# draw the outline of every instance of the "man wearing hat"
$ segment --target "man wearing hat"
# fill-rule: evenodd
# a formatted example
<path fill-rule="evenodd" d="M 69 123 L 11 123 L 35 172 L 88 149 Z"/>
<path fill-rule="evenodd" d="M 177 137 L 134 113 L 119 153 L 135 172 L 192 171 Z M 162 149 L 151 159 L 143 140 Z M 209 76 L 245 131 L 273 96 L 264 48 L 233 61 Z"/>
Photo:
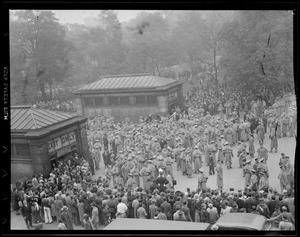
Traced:
<path fill-rule="evenodd" d="M 243 145 L 242 150 L 239 156 L 239 168 L 243 168 L 243 165 L 246 160 L 247 156 L 246 151 L 246 149 Z"/>
<path fill-rule="evenodd" d="M 282 208 L 282 212 L 278 215 L 271 218 L 268 220 L 277 223 L 281 221 L 283 217 L 285 219 L 294 225 L 295 225 L 295 220 L 290 212 L 287 212 L 287 209 L 284 205 Z"/>
<path fill-rule="evenodd" d="M 200 168 L 199 170 L 200 174 L 198 178 L 198 189 L 201 190 L 206 190 L 207 186 L 206 183 L 207 185 L 207 181 L 208 177 L 204 174 L 204 172 L 203 168 Z"/>
<path fill-rule="evenodd" d="M 165 176 L 166 176 L 166 164 L 164 159 L 163 156 L 159 155 L 157 158 L 157 163 L 156 165 L 157 169 L 162 169 Z"/>
<path fill-rule="evenodd" d="M 128 190 L 129 191 L 133 191 L 136 186 L 135 183 L 135 178 L 134 180 L 133 175 L 132 173 L 128 173 L 128 178 L 126 182 L 125 186 Z"/>
<path fill-rule="evenodd" d="M 279 230 L 282 231 L 294 231 L 295 229 L 295 225 L 288 220 L 288 215 L 285 213 L 281 215 L 282 218 L 280 222 L 279 223 Z"/>
<path fill-rule="evenodd" d="M 263 142 L 264 142 L 266 130 L 264 126 L 263 126 L 261 122 L 259 122 L 259 124 L 257 128 L 256 127 L 256 131 L 258 139 L 259 140 Z"/>
<path fill-rule="evenodd" d="M 72 230 L 74 229 L 73 226 L 70 215 L 69 214 L 68 208 L 67 206 L 63 206 L 61 213 L 61 219 L 67 228 L 68 230 Z"/>
<path fill-rule="evenodd" d="M 279 161 L 279 166 L 284 165 L 288 162 L 287 161 L 286 157 L 284 153 L 281 153 L 280 162 Z"/>
<path fill-rule="evenodd" d="M 224 159 L 225 157 L 225 163 L 227 167 L 227 169 L 233 168 L 232 167 L 232 160 L 233 154 L 232 149 L 229 145 L 227 141 L 224 145 L 225 145 L 223 149 Z"/>
<path fill-rule="evenodd" d="M 280 168 L 281 170 L 278 176 L 278 178 L 280 182 L 281 191 L 283 192 L 284 189 L 288 189 L 286 188 L 291 185 L 288 184 L 290 184 L 287 176 L 286 167 L 283 165 L 281 165 Z"/>
<path fill-rule="evenodd" d="M 253 134 L 250 134 L 249 139 L 249 153 L 251 158 L 253 158 L 255 153 L 254 142 L 254 138 Z"/>
<path fill-rule="evenodd" d="M 256 191 L 257 189 L 258 182 L 258 178 L 256 174 L 257 173 L 255 169 L 251 169 L 250 185 L 249 186 L 251 189 Z"/>
<path fill-rule="evenodd" d="M 166 171 L 168 173 L 169 171 L 172 176 L 173 176 L 173 162 L 174 164 L 173 158 L 172 160 L 170 153 L 165 160 L 166 167 Z"/>
<path fill-rule="evenodd" d="M 98 139 L 96 139 L 94 144 L 93 146 L 94 150 L 95 164 L 96 169 L 97 171 L 100 167 L 101 157 L 101 145 Z"/>
<path fill-rule="evenodd" d="M 222 166 L 223 162 L 222 160 L 218 160 L 217 167 L 216 165 L 217 179 L 217 186 L 220 191 L 222 191 L 223 185 L 223 170 Z"/>
<path fill-rule="evenodd" d="M 216 207 L 214 207 L 212 203 L 209 203 L 208 206 L 207 210 L 209 214 L 209 223 L 213 225 L 213 223 L 214 225 L 219 218 L 219 215 Z"/>
<path fill-rule="evenodd" d="M 259 141 L 260 146 L 257 150 L 258 157 L 259 159 L 264 158 L 264 162 L 266 165 L 268 158 L 268 150 L 263 146 L 263 142 L 261 141 Z"/>
<path fill-rule="evenodd" d="M 261 171 L 260 173 L 259 171 L 259 178 L 258 187 L 258 191 L 262 190 L 266 190 L 269 186 L 268 178 L 267 177 L 265 173 Z"/>
<path fill-rule="evenodd" d="M 251 171 L 253 168 L 251 164 L 251 159 L 247 159 L 249 160 L 246 160 L 245 164 L 246 162 L 246 164 L 244 168 L 245 180 L 245 188 L 251 185 Z"/>
<path fill-rule="evenodd" d="M 92 211 L 92 218 L 91 216 L 92 226 L 93 230 L 97 230 L 98 229 L 99 219 L 99 212 L 97 206 L 95 202 L 93 202 L 91 203 Z"/>
<path fill-rule="evenodd" d="M 105 167 L 109 167 L 110 169 L 111 161 L 111 156 L 109 152 L 107 147 L 105 147 L 105 149 L 102 155 L 104 162 Z"/>
<path fill-rule="evenodd" d="M 270 148 L 270 152 L 273 152 L 273 149 L 275 149 L 275 153 L 276 153 L 278 148 L 278 144 L 277 135 L 275 122 L 271 128 L 271 129 L 269 137 L 271 140 Z M 277 129 L 279 129 L 278 126 Z"/>
<path fill-rule="evenodd" d="M 261 172 L 265 173 L 267 177 L 269 177 L 268 168 L 266 164 L 264 162 L 264 158 L 260 158 L 259 160 L 259 164 L 257 166 L 257 171 L 258 173 Z"/>
<path fill-rule="evenodd" d="M 289 183 L 290 188 L 293 189 L 294 189 L 294 180 L 295 182 L 294 173 L 294 169 L 292 165 L 291 165 L 289 160 L 289 156 L 286 156 L 286 160 L 287 160 L 285 164 L 284 165 L 286 168 L 287 176 Z"/>
<path fill-rule="evenodd" d="M 271 217 L 270 216 L 270 212 L 268 207 L 265 202 L 263 198 L 260 198 L 259 200 L 259 204 L 258 204 L 256 209 L 259 213 L 260 214 L 266 217 L 267 218 Z"/>
<path fill-rule="evenodd" d="M 225 129 L 224 133 L 226 134 L 226 139 L 230 146 L 232 147 L 233 145 L 233 139 L 234 133 L 232 128 L 231 127 L 227 127 L 229 128 Z"/>
<path fill-rule="evenodd" d="M 183 211 L 181 210 L 177 210 L 173 215 L 173 220 L 176 221 L 186 221 L 186 218 Z"/>
<path fill-rule="evenodd" d="M 148 190 L 150 187 L 150 182 L 149 184 L 150 178 L 150 171 L 145 163 L 144 163 L 142 168 L 141 169 L 139 173 L 140 175 L 140 187 L 146 190 Z"/>
<path fill-rule="evenodd" d="M 236 142 L 238 143 L 237 150 L 237 156 L 238 158 L 241 153 L 243 149 L 243 145 L 241 141 Z"/>
<path fill-rule="evenodd" d="M 204 154 L 200 151 L 198 146 L 195 146 L 195 150 L 193 152 L 194 169 L 194 173 L 197 174 L 199 173 L 199 170 L 202 166 L 202 160 L 201 155 Z"/>
<path fill-rule="evenodd" d="M 156 180 L 157 185 L 158 183 L 159 188 L 159 192 L 164 192 L 166 189 L 166 185 L 167 185 L 169 181 L 165 178 L 163 174 L 165 173 L 163 171 L 160 167 L 159 171 L 159 175 Z"/>
<path fill-rule="evenodd" d="M 132 160 L 131 159 L 133 158 L 130 157 L 126 159 L 124 159 L 124 162 L 121 168 L 121 174 L 124 180 L 124 182 L 126 182 L 128 178 L 128 174 L 130 171 L 128 165 L 128 159 Z"/>
<path fill-rule="evenodd" d="M 208 148 L 208 153 L 212 153 L 211 154 L 213 158 L 214 164 L 215 167 L 216 163 L 216 156 L 217 150 L 215 142 L 212 140 L 210 143 L 209 147 Z M 208 156 L 208 160 L 209 162 L 209 158 Z"/>

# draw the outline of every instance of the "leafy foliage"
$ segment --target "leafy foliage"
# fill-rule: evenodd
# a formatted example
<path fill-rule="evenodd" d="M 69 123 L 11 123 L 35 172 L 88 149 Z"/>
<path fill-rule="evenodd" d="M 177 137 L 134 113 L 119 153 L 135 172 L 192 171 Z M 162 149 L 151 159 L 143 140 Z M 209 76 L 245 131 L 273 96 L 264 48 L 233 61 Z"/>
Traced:
<path fill-rule="evenodd" d="M 186 80 L 191 80 L 200 85 L 218 88 L 222 84 L 241 90 L 255 89 L 265 86 L 273 90 L 282 85 L 293 85 L 293 20 L 291 12 L 285 11 L 157 11 L 153 13 L 143 12 L 129 22 L 124 23 L 120 22 L 115 11 L 106 10 L 100 11 L 93 25 L 68 24 L 64 25 L 60 24 L 51 11 L 12 11 L 10 22 L 10 46 L 12 97 L 12 103 L 28 103 L 32 101 L 35 94 L 40 93 L 46 98 L 47 89 L 58 85 L 69 88 L 96 81 L 103 75 L 142 73 L 153 73 L 157 75 Z"/>

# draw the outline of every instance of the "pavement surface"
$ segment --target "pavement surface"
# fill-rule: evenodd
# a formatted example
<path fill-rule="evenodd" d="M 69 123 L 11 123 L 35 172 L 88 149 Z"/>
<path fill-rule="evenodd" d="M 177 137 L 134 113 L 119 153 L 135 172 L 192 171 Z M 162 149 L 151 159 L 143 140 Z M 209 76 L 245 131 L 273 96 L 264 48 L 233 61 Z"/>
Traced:
<path fill-rule="evenodd" d="M 295 137 L 284 137 L 278 139 L 278 153 L 270 153 L 269 151 L 267 164 L 269 171 L 269 185 L 274 189 L 280 190 L 278 175 L 280 171 L 279 164 L 281 153 L 285 153 L 285 155 L 290 157 L 290 161 L 292 165 L 294 165 L 296 146 L 296 141 Z M 242 169 L 239 168 L 237 154 L 237 146 L 233 146 L 233 152 L 234 156 L 232 160 L 232 169 L 227 169 L 223 164 L 223 169 L 224 189 L 228 190 L 233 187 L 235 191 L 239 189 L 244 189 L 245 180 L 242 176 Z M 175 186 L 175 190 L 179 190 L 185 192 L 188 187 L 193 191 L 197 189 L 197 185 L 198 175 L 194 173 L 191 178 L 182 175 L 181 171 L 177 171 L 176 164 L 173 164 L 174 177 L 177 181 L 177 185 Z M 11 229 L 22 229 L 26 230 L 27 228 L 24 220 L 22 216 L 18 214 L 17 216 L 15 212 L 11 212 Z M 204 165 L 204 173 L 209 177 L 207 183 L 207 187 L 213 189 L 217 189 L 217 175 L 208 175 L 209 171 L 208 167 Z M 43 226 L 45 230 L 57 229 L 58 223 L 54 222 L 51 224 L 44 224 Z M 104 164 L 102 163 L 93 178 L 98 178 L 99 176 L 103 176 L 104 170 Z M 270 150 L 270 140 L 268 137 L 269 134 L 266 134 L 266 139 L 263 146 Z M 256 151 L 259 146 L 257 138 L 255 137 L 254 147 Z M 83 227 L 74 225 L 74 230 L 78 230 L 83 229 Z M 100 226 L 99 230 L 105 227 L 104 226 Z"/>

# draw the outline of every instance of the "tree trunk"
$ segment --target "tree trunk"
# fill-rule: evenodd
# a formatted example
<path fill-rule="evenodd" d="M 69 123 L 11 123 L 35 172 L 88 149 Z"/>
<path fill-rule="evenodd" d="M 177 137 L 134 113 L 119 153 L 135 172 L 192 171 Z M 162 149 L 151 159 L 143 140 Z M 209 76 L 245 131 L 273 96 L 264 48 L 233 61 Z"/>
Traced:
<path fill-rule="evenodd" d="M 27 72 L 25 76 L 22 92 L 22 97 L 24 105 L 25 104 L 27 104 L 27 99 L 26 90 L 28 83 L 28 79 Z"/>
<path fill-rule="evenodd" d="M 219 97 L 219 93 L 218 78 L 218 74 L 217 76 L 218 72 L 217 69 L 216 54 L 216 48 L 215 46 L 213 50 L 214 64 L 214 71 L 215 71 L 214 75 L 215 73 L 214 78 L 214 85 L 215 83 L 217 97 Z"/>
<path fill-rule="evenodd" d="M 47 98 L 45 90 L 45 83 L 44 82 L 40 82 L 39 84 L 40 90 L 42 94 L 42 98 L 45 103 L 47 100 Z"/>

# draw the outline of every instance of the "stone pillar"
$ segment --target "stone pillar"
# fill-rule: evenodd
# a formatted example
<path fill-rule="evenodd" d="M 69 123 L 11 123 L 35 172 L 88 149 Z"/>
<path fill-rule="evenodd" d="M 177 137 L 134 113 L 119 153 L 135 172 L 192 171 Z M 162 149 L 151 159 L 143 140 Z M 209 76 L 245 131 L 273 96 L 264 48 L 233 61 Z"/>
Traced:
<path fill-rule="evenodd" d="M 159 113 L 163 114 L 168 113 L 168 100 L 167 96 L 163 96 L 161 95 L 157 97 L 158 105 L 159 109 Z"/>

